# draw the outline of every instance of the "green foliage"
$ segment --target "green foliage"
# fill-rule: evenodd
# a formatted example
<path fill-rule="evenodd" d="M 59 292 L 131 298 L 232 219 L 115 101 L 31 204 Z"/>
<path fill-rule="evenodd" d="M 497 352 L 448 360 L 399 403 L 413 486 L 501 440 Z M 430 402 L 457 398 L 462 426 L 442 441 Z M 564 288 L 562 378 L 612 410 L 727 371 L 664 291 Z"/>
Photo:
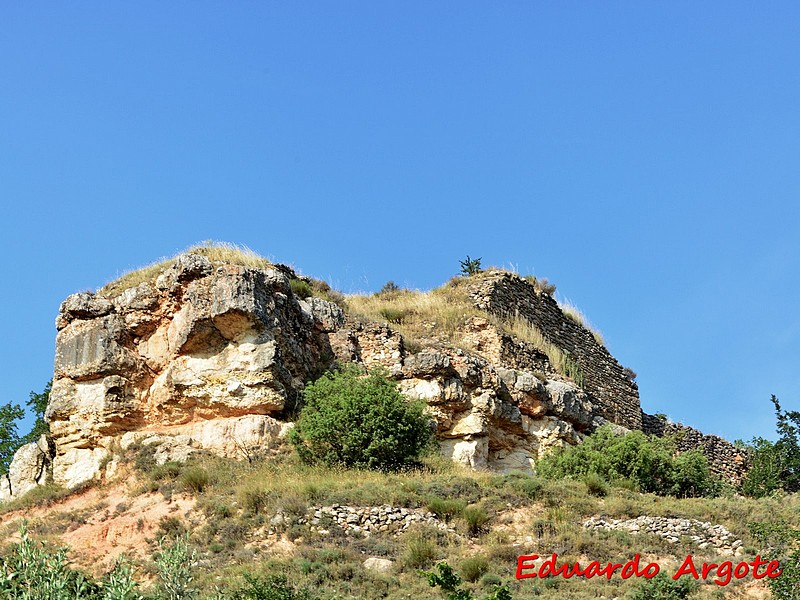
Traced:
<path fill-rule="evenodd" d="M 400 291 L 402 289 L 394 283 L 394 282 L 390 280 L 385 284 L 378 293 L 380 295 L 390 295 Z"/>
<path fill-rule="evenodd" d="M 751 467 L 742 485 L 743 494 L 755 497 L 763 497 L 779 489 L 789 492 L 800 491 L 800 411 L 783 411 L 776 396 L 772 394 L 771 399 L 776 415 L 776 427 L 779 439 L 774 443 L 762 438 L 754 438 L 750 444 L 751 454 Z"/>
<path fill-rule="evenodd" d="M 7 403 L 0 406 L 0 473 L 8 472 L 8 468 L 15 452 L 23 443 L 17 432 L 17 425 L 16 421 L 20 419 L 24 416 L 24 410 L 17 404 Z"/>
<path fill-rule="evenodd" d="M 305 299 L 313 295 L 313 288 L 307 281 L 295 278 L 291 278 L 290 281 L 290 286 L 292 291 L 294 295 L 302 299 Z"/>
<path fill-rule="evenodd" d="M 630 596 L 631 600 L 685 600 L 697 586 L 695 581 L 684 577 L 674 581 L 670 576 L 663 572 L 660 572 L 654 577 L 641 583 L 637 588 Z"/>
<path fill-rule="evenodd" d="M 387 322 L 395 324 L 402 324 L 407 315 L 407 311 L 400 309 L 389 307 L 385 307 L 379 310 L 380 314 Z"/>
<path fill-rule="evenodd" d="M 750 468 L 742 483 L 742 493 L 747 496 L 758 498 L 767 496 L 781 488 L 781 477 L 783 461 L 783 452 L 776 444 L 758 436 L 750 442 L 751 460 Z"/>
<path fill-rule="evenodd" d="M 432 430 L 421 403 L 409 401 L 402 396 L 395 383 L 379 372 L 373 372 L 366 377 L 362 376 L 357 368 L 351 366 L 335 373 L 328 373 L 305 388 L 303 395 L 304 405 L 290 438 L 303 462 L 308 464 L 321 463 L 326 465 L 384 470 L 397 470 L 414 464 L 432 441 Z"/>
<path fill-rule="evenodd" d="M 469 255 L 467 255 L 465 260 L 460 261 L 461 273 L 464 276 L 471 276 L 481 272 L 481 258 L 474 259 L 470 259 Z"/>
<path fill-rule="evenodd" d="M 195 552 L 189 549 L 187 536 L 178 538 L 168 544 L 166 538 L 162 538 L 159 542 L 159 550 L 155 557 L 155 562 L 158 573 L 158 592 L 166 600 L 191 600 L 197 597 L 198 591 L 192 587 L 193 576 L 192 571 L 196 557 Z"/>
<path fill-rule="evenodd" d="M 133 572 L 130 564 L 123 556 L 115 561 L 114 569 L 104 577 L 101 585 L 103 592 L 103 600 L 143 600 L 143 596 L 138 593 L 139 585 L 133 578 Z"/>
<path fill-rule="evenodd" d="M 470 582 L 474 582 L 481 578 L 489 569 L 489 562 L 485 555 L 475 555 L 465 558 L 460 565 L 460 570 L 465 580 Z"/>
<path fill-rule="evenodd" d="M 427 577 L 430 587 L 440 587 L 443 592 L 447 595 L 448 600 L 473 600 L 474 597 L 470 591 L 461 588 L 461 579 L 447 562 L 443 561 L 436 565 L 438 572 L 422 572 Z M 483 599 L 485 600 L 513 600 L 507 586 L 497 586 L 494 592 Z"/>
<path fill-rule="evenodd" d="M 211 477 L 206 469 L 198 466 L 193 466 L 186 469 L 180 476 L 180 481 L 184 488 L 195 493 L 201 493 L 211 482 Z"/>
<path fill-rule="evenodd" d="M 431 497 L 427 503 L 427 509 L 432 512 L 441 520 L 448 524 L 454 516 L 461 516 L 466 506 L 466 502 L 458 499 L 443 499 L 439 497 Z"/>
<path fill-rule="evenodd" d="M 49 434 L 49 426 L 44 419 L 44 414 L 48 403 L 52 385 L 52 378 L 46 385 L 41 393 L 30 392 L 27 404 L 32 410 L 36 418 L 32 430 L 22 439 L 21 444 L 37 441 L 43 434 Z"/>
<path fill-rule="evenodd" d="M 287 577 L 281 574 L 273 574 L 263 578 L 255 577 L 245 573 L 244 577 L 246 584 L 236 592 L 235 598 L 246 600 L 314 600 L 318 597 L 313 597 L 307 590 L 303 589 L 298 590 L 288 582 Z"/>
<path fill-rule="evenodd" d="M 69 567 L 65 547 L 50 552 L 43 543 L 36 543 L 28 536 L 27 523 L 23 522 L 20 531 L 20 542 L 12 546 L 11 551 L 0 560 L 0 596 L 5 600 L 142 600 L 142 596 L 138 593 L 138 584 L 134 581 L 130 564 L 123 558 L 116 561 L 113 570 L 106 575 L 99 584 L 83 573 Z"/>
<path fill-rule="evenodd" d="M 601 476 L 594 472 L 590 472 L 584 477 L 584 481 L 586 484 L 588 492 L 594 496 L 603 497 L 609 494 L 609 485 Z"/>
<path fill-rule="evenodd" d="M 800 530 L 792 528 L 782 523 L 749 523 L 749 530 L 757 542 L 763 549 L 762 555 L 769 560 L 778 560 L 783 573 L 779 577 L 768 579 L 767 583 L 774 598 L 778 600 L 800 600 Z"/>
<path fill-rule="evenodd" d="M 626 479 L 634 482 L 641 491 L 682 497 L 715 495 L 719 490 L 719 483 L 710 473 L 706 457 L 699 452 L 693 451 L 674 457 L 674 448 L 669 440 L 648 436 L 638 431 L 633 431 L 621 436 L 616 435 L 610 426 L 604 426 L 586 438 L 582 444 L 565 448 L 560 452 L 547 455 L 537 462 L 537 471 L 547 478 L 598 478 L 610 482 Z"/>
<path fill-rule="evenodd" d="M 481 506 L 468 506 L 462 511 L 462 515 L 467 525 L 468 534 L 475 536 L 483 532 L 491 518 Z"/>

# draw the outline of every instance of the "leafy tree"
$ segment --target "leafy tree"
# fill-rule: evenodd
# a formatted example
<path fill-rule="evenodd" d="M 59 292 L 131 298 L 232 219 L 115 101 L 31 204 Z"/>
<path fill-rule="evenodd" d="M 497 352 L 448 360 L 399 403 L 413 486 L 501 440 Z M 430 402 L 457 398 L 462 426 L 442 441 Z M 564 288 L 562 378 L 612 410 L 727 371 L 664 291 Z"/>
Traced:
<path fill-rule="evenodd" d="M 378 371 L 363 377 L 357 366 L 350 366 L 340 371 L 326 374 L 305 388 L 303 395 L 304 405 L 290 438 L 303 461 L 309 464 L 322 463 L 327 465 L 385 470 L 396 470 L 414 463 L 431 442 L 432 432 L 429 419 L 423 412 L 424 404 L 417 402 L 411 402 L 402 396 L 395 383 Z"/>
<path fill-rule="evenodd" d="M 778 600 L 800 600 L 800 530 L 792 528 L 782 523 L 749 523 L 749 529 L 756 541 L 763 549 L 762 554 L 766 559 L 778 561 L 783 572 L 779 577 L 767 579 L 767 583 L 774 598 Z"/>
<path fill-rule="evenodd" d="M 776 412 L 776 427 L 779 439 L 774 443 L 762 438 L 754 438 L 751 443 L 751 467 L 742 485 L 743 494 L 761 498 L 779 489 L 789 492 L 800 491 L 800 411 L 783 411 L 775 394 L 770 398 Z"/>
<path fill-rule="evenodd" d="M 468 254 L 465 260 L 460 261 L 461 271 L 462 276 L 469 276 L 474 275 L 481 272 L 481 258 L 474 259 L 470 259 Z"/>
<path fill-rule="evenodd" d="M 0 472 L 6 473 L 15 452 L 23 443 L 17 432 L 17 421 L 24 416 L 24 410 L 17 404 L 7 403 L 0 406 Z"/>
<path fill-rule="evenodd" d="M 33 428 L 22 440 L 23 444 L 38 440 L 42 434 L 49 434 L 49 426 L 44 419 L 44 414 L 47 407 L 52 386 L 52 378 L 46 385 L 41 393 L 37 393 L 33 391 L 30 392 L 27 404 L 33 411 L 36 418 Z"/>

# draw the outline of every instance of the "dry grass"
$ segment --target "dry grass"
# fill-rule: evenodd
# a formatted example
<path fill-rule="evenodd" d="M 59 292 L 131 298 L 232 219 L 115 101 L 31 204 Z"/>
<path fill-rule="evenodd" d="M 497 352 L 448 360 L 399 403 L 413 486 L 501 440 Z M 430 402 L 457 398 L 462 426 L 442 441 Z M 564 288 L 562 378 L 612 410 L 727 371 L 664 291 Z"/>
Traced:
<path fill-rule="evenodd" d="M 459 339 L 458 331 L 470 317 L 482 315 L 480 311 L 473 306 L 464 292 L 459 286 L 447 285 L 441 288 L 426 292 L 407 290 L 401 290 L 370 295 L 350 295 L 345 298 L 348 312 L 367 320 L 389 323 L 409 341 L 428 340 L 433 337 L 457 346 Z"/>
<path fill-rule="evenodd" d="M 592 324 L 581 310 L 571 302 L 568 299 L 563 301 L 559 302 L 559 307 L 566 316 L 589 331 L 600 346 L 605 346 L 605 344 L 603 336 L 599 329 Z"/>
<path fill-rule="evenodd" d="M 477 309 L 469 299 L 462 278 L 455 278 L 441 287 L 427 292 L 407 290 L 399 290 L 368 295 L 349 295 L 345 299 L 348 312 L 369 321 L 387 322 L 403 335 L 407 344 L 412 347 L 429 344 L 432 338 L 456 347 L 461 346 L 461 329 L 471 317 L 479 316 L 488 319 L 499 330 L 533 346 L 546 354 L 553 368 L 558 372 L 571 379 L 579 386 L 583 386 L 583 373 L 577 364 L 557 346 L 549 341 L 537 327 L 525 319 L 518 316 L 510 320 L 504 320 Z"/>
<path fill-rule="evenodd" d="M 165 258 L 144 267 L 126 273 L 117 279 L 107 284 L 97 293 L 108 298 L 116 297 L 124 291 L 147 281 L 154 281 L 161 272 L 173 265 L 177 257 L 183 254 L 190 253 L 203 255 L 215 265 L 226 264 L 233 264 L 251 268 L 263 268 L 271 265 L 272 263 L 245 246 L 241 246 L 225 242 L 212 242 L 208 241 L 191 247 L 170 258 Z"/>

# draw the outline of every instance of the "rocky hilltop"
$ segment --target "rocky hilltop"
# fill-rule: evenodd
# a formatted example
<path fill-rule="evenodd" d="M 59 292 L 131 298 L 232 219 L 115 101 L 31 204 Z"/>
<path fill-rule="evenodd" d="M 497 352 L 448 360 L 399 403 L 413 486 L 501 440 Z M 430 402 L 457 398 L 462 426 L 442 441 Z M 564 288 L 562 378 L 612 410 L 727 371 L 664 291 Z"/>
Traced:
<path fill-rule="evenodd" d="M 489 271 L 454 280 L 440 289 L 425 293 L 391 289 L 371 297 L 341 298 L 322 283 L 297 275 L 291 268 L 237 255 L 219 257 L 200 249 L 148 269 L 94 293 L 77 293 L 65 299 L 58 314 L 53 386 L 45 417 L 52 435 L 19 450 L 0 488 L 0 499 L 12 499 L 49 480 L 68 488 L 114 476 L 122 452 L 134 445 L 155 445 L 157 461 L 182 460 L 201 448 L 228 457 L 247 458 L 268 448 L 287 433 L 304 385 L 338 364 L 352 362 L 385 369 L 407 396 L 425 400 L 436 423 L 442 452 L 456 461 L 477 469 L 531 469 L 536 458 L 552 447 L 579 443 L 583 435 L 605 423 L 662 435 L 676 433 L 680 450 L 700 447 L 708 454 L 713 470 L 731 480 L 740 479 L 747 459 L 726 441 L 643 413 L 634 379 L 583 324 L 568 315 L 538 283 L 504 271 Z"/>

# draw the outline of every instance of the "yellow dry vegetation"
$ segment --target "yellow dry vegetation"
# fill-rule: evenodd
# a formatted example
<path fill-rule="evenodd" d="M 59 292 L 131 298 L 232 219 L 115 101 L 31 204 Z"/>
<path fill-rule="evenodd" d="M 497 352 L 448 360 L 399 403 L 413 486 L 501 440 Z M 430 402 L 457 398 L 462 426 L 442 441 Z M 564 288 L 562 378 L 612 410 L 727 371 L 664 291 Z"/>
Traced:
<path fill-rule="evenodd" d="M 547 340 L 540 329 L 525 319 L 518 316 L 511 319 L 502 319 L 476 308 L 468 296 L 465 285 L 466 279 L 456 277 L 440 288 L 425 292 L 405 289 L 367 295 L 350 295 L 345 298 L 348 312 L 369 321 L 387 322 L 404 336 L 406 343 L 413 347 L 433 338 L 459 348 L 462 328 L 470 317 L 479 316 L 487 319 L 500 331 L 532 345 L 547 355 L 553 368 L 579 385 L 583 385 L 583 374 L 575 362 L 556 345 Z"/>
<path fill-rule="evenodd" d="M 181 254 L 191 253 L 206 256 L 214 265 L 227 264 L 233 264 L 251 268 L 263 268 L 271 265 L 271 262 L 247 247 L 225 242 L 213 242 L 209 241 L 191 247 L 169 258 L 164 258 L 149 265 L 129 272 L 109 283 L 99 290 L 98 294 L 108 298 L 114 298 L 126 290 L 135 287 L 144 282 L 154 281 L 162 271 L 170 267 Z"/>

